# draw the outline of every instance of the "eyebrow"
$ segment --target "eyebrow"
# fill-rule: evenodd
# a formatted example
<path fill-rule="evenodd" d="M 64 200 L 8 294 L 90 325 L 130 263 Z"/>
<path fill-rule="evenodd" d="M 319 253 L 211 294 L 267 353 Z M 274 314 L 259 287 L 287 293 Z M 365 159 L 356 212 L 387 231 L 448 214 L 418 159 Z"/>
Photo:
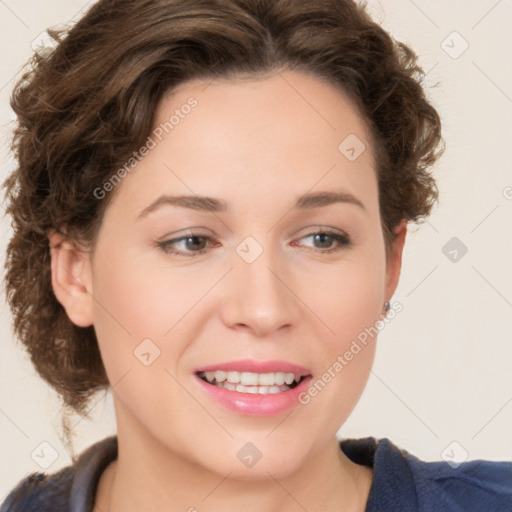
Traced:
<path fill-rule="evenodd" d="M 226 212 L 228 209 L 227 203 L 222 200 L 206 196 L 188 195 L 173 196 L 169 195 L 162 195 L 138 214 L 138 218 L 142 217 L 163 206 L 174 206 L 207 212 Z M 323 192 L 307 193 L 298 197 L 294 207 L 300 209 L 309 209 L 327 206 L 336 203 L 343 203 L 355 205 L 364 210 L 366 210 L 362 202 L 350 193 L 342 191 L 343 192 Z"/>

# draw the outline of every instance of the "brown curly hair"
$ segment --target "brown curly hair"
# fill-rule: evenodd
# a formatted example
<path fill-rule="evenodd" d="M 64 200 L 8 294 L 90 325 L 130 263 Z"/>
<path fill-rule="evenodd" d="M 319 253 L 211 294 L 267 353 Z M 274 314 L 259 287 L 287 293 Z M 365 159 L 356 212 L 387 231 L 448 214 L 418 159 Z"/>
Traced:
<path fill-rule="evenodd" d="M 387 252 L 393 239 L 393 229 L 401 220 L 418 221 L 429 214 L 439 195 L 429 170 L 443 149 L 439 116 L 425 96 L 421 81 L 424 74 L 412 49 L 396 41 L 371 19 L 364 6 L 345 0 L 100 0 L 71 29 L 50 33 L 58 43 L 52 51 L 34 55 L 14 89 L 10 103 L 19 120 L 11 142 L 18 166 L 5 180 L 7 211 L 12 217 L 13 236 L 7 248 L 6 285 L 8 301 L 13 313 L 15 332 L 28 351 L 36 370 L 61 396 L 65 405 L 84 415 L 91 394 L 108 386 L 93 327 L 83 328 L 73 324 L 54 295 L 51 283 L 48 234 L 51 229 L 65 231 L 71 240 L 93 243 L 112 193 L 100 201 L 94 193 L 144 142 L 152 128 L 155 110 L 164 94 L 178 85 L 195 78 L 237 77 L 243 74 L 258 76 L 281 68 L 306 71 L 340 88 L 354 103 L 370 128 L 377 170 L 382 228 Z"/>

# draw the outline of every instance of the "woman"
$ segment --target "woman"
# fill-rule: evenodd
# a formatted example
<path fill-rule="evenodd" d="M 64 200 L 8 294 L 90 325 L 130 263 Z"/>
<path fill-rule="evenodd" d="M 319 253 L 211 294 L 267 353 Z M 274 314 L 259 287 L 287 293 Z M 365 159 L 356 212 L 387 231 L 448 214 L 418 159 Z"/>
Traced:
<path fill-rule="evenodd" d="M 20 123 L 13 142 L 19 166 L 7 180 L 8 212 L 13 216 L 14 234 L 8 249 L 6 284 L 17 334 L 25 344 L 40 375 L 60 393 L 66 405 L 82 413 L 94 392 L 112 386 L 118 434 L 91 447 L 70 466 L 54 475 L 34 474 L 23 480 L 4 501 L 1 510 L 121 511 L 202 510 L 506 510 L 511 498 L 512 463 L 476 461 L 457 466 L 423 462 L 384 439 L 336 440 L 335 434 L 353 410 L 367 382 L 375 350 L 375 330 L 401 307 L 390 301 L 398 283 L 407 223 L 428 216 L 438 193 L 429 169 L 441 153 L 440 120 L 419 85 L 421 73 L 411 49 L 396 43 L 353 1 L 173 0 L 103 1 L 96 3 L 48 56 L 40 56 L 15 89 L 12 104 Z"/>

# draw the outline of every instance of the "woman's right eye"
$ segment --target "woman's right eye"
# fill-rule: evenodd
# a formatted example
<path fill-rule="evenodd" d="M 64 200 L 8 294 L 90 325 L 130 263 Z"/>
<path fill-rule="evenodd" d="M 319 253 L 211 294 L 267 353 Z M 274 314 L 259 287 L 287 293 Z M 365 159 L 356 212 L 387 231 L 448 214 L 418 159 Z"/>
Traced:
<path fill-rule="evenodd" d="M 200 235 L 189 235 L 159 242 L 156 244 L 165 252 L 171 254 L 187 256 L 194 256 L 203 254 L 207 251 L 208 242 L 212 241 L 211 237 Z M 175 248 L 181 245 L 181 249 L 177 249 Z"/>

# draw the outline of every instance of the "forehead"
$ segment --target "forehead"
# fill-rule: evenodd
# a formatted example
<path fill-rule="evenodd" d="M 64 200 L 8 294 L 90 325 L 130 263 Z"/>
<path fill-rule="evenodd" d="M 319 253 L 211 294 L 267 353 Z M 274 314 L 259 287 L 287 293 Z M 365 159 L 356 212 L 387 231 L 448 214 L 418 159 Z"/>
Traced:
<path fill-rule="evenodd" d="M 154 123 L 155 130 L 169 121 L 174 113 L 178 113 L 192 96 L 197 100 L 199 108 L 194 109 L 193 113 L 174 135 L 178 137 L 180 130 L 185 136 L 188 128 L 197 134 L 206 133 L 210 142 L 223 142 L 228 135 L 233 142 L 255 143 L 282 144 L 285 138 L 296 143 L 296 151 L 300 152 L 299 142 L 305 139 L 309 142 L 307 146 L 321 150 L 338 149 L 338 139 L 353 134 L 366 141 L 369 135 L 366 122 L 353 103 L 342 90 L 314 75 L 296 71 L 276 71 L 261 77 L 224 78 L 211 80 L 195 80 L 184 83 L 164 96 L 157 110 Z M 317 143 L 324 139 L 323 146 Z"/>
<path fill-rule="evenodd" d="M 288 193 L 295 198 L 313 189 L 336 190 L 343 188 L 359 196 L 362 202 L 371 203 L 377 194 L 372 151 L 366 124 L 350 101 L 341 91 L 313 76 L 297 72 L 283 71 L 258 79 L 195 80 L 182 84 L 164 97 L 156 111 L 152 135 L 155 145 L 138 165 L 135 173 L 126 182 L 144 180 L 144 190 L 132 183 L 133 192 L 144 193 L 192 193 L 222 198 L 226 196 L 265 198 L 274 197 L 276 202 L 285 201 Z"/>

